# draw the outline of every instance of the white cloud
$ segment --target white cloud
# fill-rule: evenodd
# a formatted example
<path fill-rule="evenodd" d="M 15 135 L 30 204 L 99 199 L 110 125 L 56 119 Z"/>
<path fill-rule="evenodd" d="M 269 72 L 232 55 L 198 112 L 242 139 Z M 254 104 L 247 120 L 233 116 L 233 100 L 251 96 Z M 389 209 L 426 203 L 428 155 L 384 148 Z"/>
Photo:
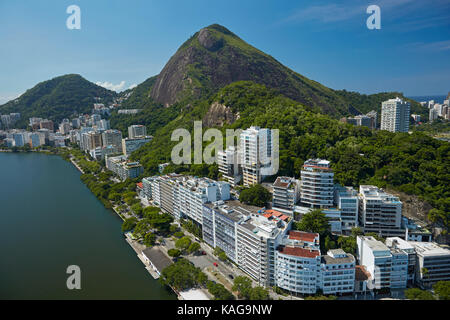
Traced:
<path fill-rule="evenodd" d="M 138 86 L 136 85 L 138 84 L 133 83 L 135 84 L 130 85 L 128 88 L 128 89 L 132 89 Z"/>
<path fill-rule="evenodd" d="M 103 82 L 98 81 L 97 83 L 96 81 L 96 85 L 100 86 L 113 91 L 122 91 L 125 86 L 126 81 L 122 81 L 118 84 L 114 84 L 110 82 L 107 81 Z"/>

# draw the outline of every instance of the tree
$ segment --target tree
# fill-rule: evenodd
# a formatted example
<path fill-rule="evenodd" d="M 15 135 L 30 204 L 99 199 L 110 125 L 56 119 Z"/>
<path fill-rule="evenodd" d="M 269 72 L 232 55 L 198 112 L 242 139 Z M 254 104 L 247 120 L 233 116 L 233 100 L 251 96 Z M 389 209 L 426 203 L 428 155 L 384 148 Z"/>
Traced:
<path fill-rule="evenodd" d="M 169 249 L 168 252 L 169 256 L 173 257 L 177 257 L 181 255 L 181 251 L 177 249 Z"/>
<path fill-rule="evenodd" d="M 138 238 L 144 237 L 146 233 L 150 231 L 151 228 L 150 223 L 148 219 L 143 219 L 137 223 L 134 229 L 133 235 Z"/>
<path fill-rule="evenodd" d="M 174 233 L 173 236 L 175 236 L 177 238 L 181 238 L 185 235 L 184 234 L 182 231 L 178 231 Z"/>
<path fill-rule="evenodd" d="M 214 255 L 215 255 L 222 261 L 226 261 L 228 258 L 225 252 L 219 247 L 215 247 L 214 251 Z"/>
<path fill-rule="evenodd" d="M 363 233 L 361 229 L 362 228 L 356 227 L 354 227 L 351 229 L 351 233 L 352 237 L 356 238 L 358 236 L 363 235 Z"/>
<path fill-rule="evenodd" d="M 252 300 L 269 300 L 270 297 L 269 294 L 268 290 L 263 287 L 259 286 L 257 287 L 255 287 L 250 290 L 250 294 L 249 299 Z"/>
<path fill-rule="evenodd" d="M 231 292 L 230 292 L 221 284 L 216 283 L 213 281 L 207 281 L 206 287 L 211 294 L 214 295 L 215 300 L 232 300 L 235 298 L 234 297 Z"/>
<path fill-rule="evenodd" d="M 411 289 L 406 289 L 404 293 L 405 293 L 405 297 L 410 300 L 435 300 L 435 299 L 431 292 L 417 288 L 409 288 Z"/>
<path fill-rule="evenodd" d="M 193 265 L 192 263 L 185 259 L 180 258 L 177 262 L 163 269 L 159 281 L 164 285 L 170 285 L 177 290 L 186 290 L 192 288 L 198 284 L 198 280 L 199 274 L 201 270 Z"/>
<path fill-rule="evenodd" d="M 140 217 L 142 217 L 143 209 L 140 203 L 136 203 L 131 206 L 131 210 L 137 215 Z"/>
<path fill-rule="evenodd" d="M 248 300 L 250 296 L 250 292 L 252 288 L 252 282 L 250 278 L 243 276 L 236 276 L 234 280 L 232 289 L 233 291 L 237 291 L 240 298 L 244 297 Z"/>
<path fill-rule="evenodd" d="M 440 300 L 450 300 L 450 281 L 439 281 L 433 285 L 434 292 L 437 294 Z"/>
<path fill-rule="evenodd" d="M 308 232 L 318 233 L 321 237 L 326 234 L 330 232 L 330 226 L 328 217 L 320 210 L 318 208 L 317 210 L 313 210 L 303 215 L 300 221 L 296 223 L 297 230 Z"/>
<path fill-rule="evenodd" d="M 208 279 L 207 275 L 203 272 L 200 272 L 197 277 L 197 282 L 201 285 L 206 286 Z"/>
<path fill-rule="evenodd" d="M 189 247 L 187 251 L 190 253 L 194 253 L 198 251 L 201 247 L 199 243 L 197 242 L 192 242 Z"/>
<path fill-rule="evenodd" d="M 242 190 L 239 196 L 239 201 L 243 202 L 243 203 L 252 205 L 257 206 L 265 206 L 266 204 L 267 203 L 271 201 L 272 197 L 271 193 L 265 188 L 261 185 L 260 184 L 256 184 L 247 189 Z"/>
<path fill-rule="evenodd" d="M 189 247 L 191 243 L 191 239 L 187 236 L 185 236 L 179 239 L 175 242 L 175 247 L 183 251 L 187 250 Z"/>
<path fill-rule="evenodd" d="M 148 247 L 150 247 L 154 245 L 156 241 L 156 235 L 152 233 L 148 233 L 144 236 L 144 239 L 143 243 Z"/>
<path fill-rule="evenodd" d="M 138 221 L 137 218 L 133 217 L 130 218 L 126 219 L 125 219 L 122 225 L 122 232 L 126 232 L 132 230 L 136 225 Z"/>

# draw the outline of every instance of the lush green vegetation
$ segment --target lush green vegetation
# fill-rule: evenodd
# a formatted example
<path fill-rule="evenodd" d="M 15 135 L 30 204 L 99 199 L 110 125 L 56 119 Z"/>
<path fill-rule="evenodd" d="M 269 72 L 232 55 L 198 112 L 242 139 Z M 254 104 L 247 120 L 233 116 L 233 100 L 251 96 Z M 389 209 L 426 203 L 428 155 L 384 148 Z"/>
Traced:
<path fill-rule="evenodd" d="M 215 300 L 234 300 L 234 298 L 233 294 L 226 289 L 222 284 L 219 284 L 213 281 L 207 281 L 206 286 L 206 287 L 210 293 L 214 296 Z"/>
<path fill-rule="evenodd" d="M 239 199 L 242 203 L 249 204 L 254 206 L 258 206 L 262 207 L 272 200 L 272 194 L 265 188 L 259 184 L 257 184 L 245 189 L 244 189 L 240 192 Z"/>
<path fill-rule="evenodd" d="M 228 258 L 225 252 L 219 247 L 215 247 L 214 250 L 214 255 L 215 255 L 220 259 L 218 260 L 225 261 L 228 259 Z"/>
<path fill-rule="evenodd" d="M 450 281 L 439 281 L 433 285 L 433 290 L 440 300 L 450 300 Z"/>
<path fill-rule="evenodd" d="M 82 113 L 89 113 L 93 108 L 93 103 L 104 103 L 106 107 L 117 95 L 116 93 L 94 84 L 85 79 L 79 75 L 71 74 L 51 79 L 40 83 L 28 90 L 17 99 L 0 106 L 0 114 L 4 114 L 12 112 L 17 112 L 21 113 L 21 119 L 15 126 L 25 128 L 30 117 L 40 117 L 47 118 L 54 121 L 59 122 L 64 118 L 69 118 L 75 114 Z M 102 98 L 98 102 L 95 97 Z"/>
<path fill-rule="evenodd" d="M 264 288 L 259 286 L 255 287 L 252 287 L 252 282 L 250 278 L 243 276 L 237 276 L 234 280 L 232 290 L 238 292 L 238 296 L 245 299 L 250 300 L 269 300 L 270 296 L 268 290 Z"/>
<path fill-rule="evenodd" d="M 190 262 L 183 258 L 179 258 L 175 263 L 167 267 L 162 271 L 161 276 L 158 280 L 164 285 L 169 285 L 176 289 L 181 291 L 189 289 L 200 285 L 199 280 L 200 274 L 202 273 L 200 269 L 196 267 Z"/>
<path fill-rule="evenodd" d="M 417 288 L 409 288 L 411 289 L 406 289 L 404 293 L 406 298 L 412 300 L 435 300 L 435 298 L 431 292 Z"/>
<path fill-rule="evenodd" d="M 198 101 L 192 104 L 192 108 L 156 132 L 154 140 L 133 154 L 133 159 L 139 159 L 145 167 L 147 175 L 157 173 L 157 164 L 169 161 L 172 147 L 179 142 L 170 142 L 171 132 L 177 128 L 184 128 L 192 132 L 194 120 L 202 119 L 212 102 L 218 102 L 231 108 L 233 112 L 239 112 L 240 118 L 232 124 L 221 127 L 222 133 L 228 128 L 237 129 L 256 125 L 280 130 L 280 168 L 277 175 L 282 175 L 299 177 L 301 167 L 304 161 L 313 157 L 320 157 L 330 160 L 335 173 L 335 181 L 345 185 L 373 184 L 380 187 L 398 190 L 411 195 L 417 195 L 420 199 L 429 203 L 439 212 L 435 223 L 448 228 L 448 216 L 450 212 L 450 174 L 447 169 L 450 163 L 450 147 L 448 143 L 434 139 L 423 133 L 415 132 L 411 134 L 374 131 L 364 127 L 358 127 L 336 121 L 325 115 L 313 113 L 300 104 L 258 84 L 250 82 L 236 82 L 220 90 L 212 98 Z"/>

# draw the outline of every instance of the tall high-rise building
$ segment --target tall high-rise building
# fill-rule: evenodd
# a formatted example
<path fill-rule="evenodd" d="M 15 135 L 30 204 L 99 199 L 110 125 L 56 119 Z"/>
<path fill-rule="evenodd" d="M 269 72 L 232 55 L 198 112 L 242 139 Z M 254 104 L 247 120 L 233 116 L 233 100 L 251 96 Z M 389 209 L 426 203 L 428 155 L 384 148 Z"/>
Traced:
<path fill-rule="evenodd" d="M 266 128 L 262 128 L 255 126 L 253 126 L 241 132 L 240 139 L 241 164 L 243 171 L 243 182 L 245 186 L 247 186 L 260 183 L 265 177 L 271 174 L 272 168 L 273 146 L 273 135 L 272 130 Z"/>
<path fill-rule="evenodd" d="M 48 120 L 47 119 L 40 121 L 40 129 L 47 129 L 51 132 L 55 131 L 54 130 L 54 124 L 52 120 Z"/>
<path fill-rule="evenodd" d="M 298 180 L 291 177 L 279 176 L 276 180 L 273 185 L 273 199 L 272 203 L 274 209 L 283 211 L 287 211 L 291 215 L 293 215 L 294 208 L 300 197 L 299 188 L 300 184 Z"/>
<path fill-rule="evenodd" d="M 300 200 L 302 205 L 311 207 L 312 208 L 327 208 L 332 207 L 333 203 L 334 190 L 334 186 L 333 182 L 334 174 L 330 165 L 330 161 L 319 159 L 310 159 L 305 162 L 301 171 L 301 177 Z"/>
<path fill-rule="evenodd" d="M 402 203 L 398 197 L 389 194 L 375 186 L 365 185 L 360 185 L 359 200 L 359 225 L 362 227 L 364 232 L 374 232 L 383 237 L 388 236 L 402 236 L 405 234 L 405 230 L 401 228 Z"/>
<path fill-rule="evenodd" d="M 239 155 L 236 148 L 234 146 L 230 146 L 223 151 L 219 151 L 217 154 L 218 162 L 218 167 L 220 174 L 221 172 L 223 178 L 233 186 L 240 182 L 241 176 L 241 169 L 239 161 Z"/>
<path fill-rule="evenodd" d="M 115 150 L 115 152 L 120 153 L 122 152 L 122 135 L 121 131 L 112 129 L 111 130 L 107 130 L 103 132 L 102 133 L 102 139 L 103 147 L 105 148 L 109 146 L 113 146 Z"/>
<path fill-rule="evenodd" d="M 143 137 L 147 135 L 147 131 L 145 126 L 143 125 L 133 125 L 129 127 L 128 128 L 128 138 L 132 138 L 131 139 L 138 137 Z"/>
<path fill-rule="evenodd" d="M 401 99 L 397 97 L 394 99 L 390 99 L 386 101 L 382 102 L 381 128 L 381 130 L 386 130 L 392 132 L 408 132 L 409 128 L 410 110 L 410 103 Z"/>

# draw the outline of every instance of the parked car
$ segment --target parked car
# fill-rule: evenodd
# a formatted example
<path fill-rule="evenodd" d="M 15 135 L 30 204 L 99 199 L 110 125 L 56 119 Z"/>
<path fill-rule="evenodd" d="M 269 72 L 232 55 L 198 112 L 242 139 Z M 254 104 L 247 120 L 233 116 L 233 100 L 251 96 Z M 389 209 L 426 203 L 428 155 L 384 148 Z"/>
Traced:
<path fill-rule="evenodd" d="M 233 275 L 229 274 L 228 276 L 230 279 L 234 279 Z"/>
<path fill-rule="evenodd" d="M 218 265 L 215 261 L 213 264 L 214 266 L 218 267 Z"/>
<path fill-rule="evenodd" d="M 206 255 L 206 252 L 205 251 L 201 251 L 202 256 L 203 255 Z"/>

